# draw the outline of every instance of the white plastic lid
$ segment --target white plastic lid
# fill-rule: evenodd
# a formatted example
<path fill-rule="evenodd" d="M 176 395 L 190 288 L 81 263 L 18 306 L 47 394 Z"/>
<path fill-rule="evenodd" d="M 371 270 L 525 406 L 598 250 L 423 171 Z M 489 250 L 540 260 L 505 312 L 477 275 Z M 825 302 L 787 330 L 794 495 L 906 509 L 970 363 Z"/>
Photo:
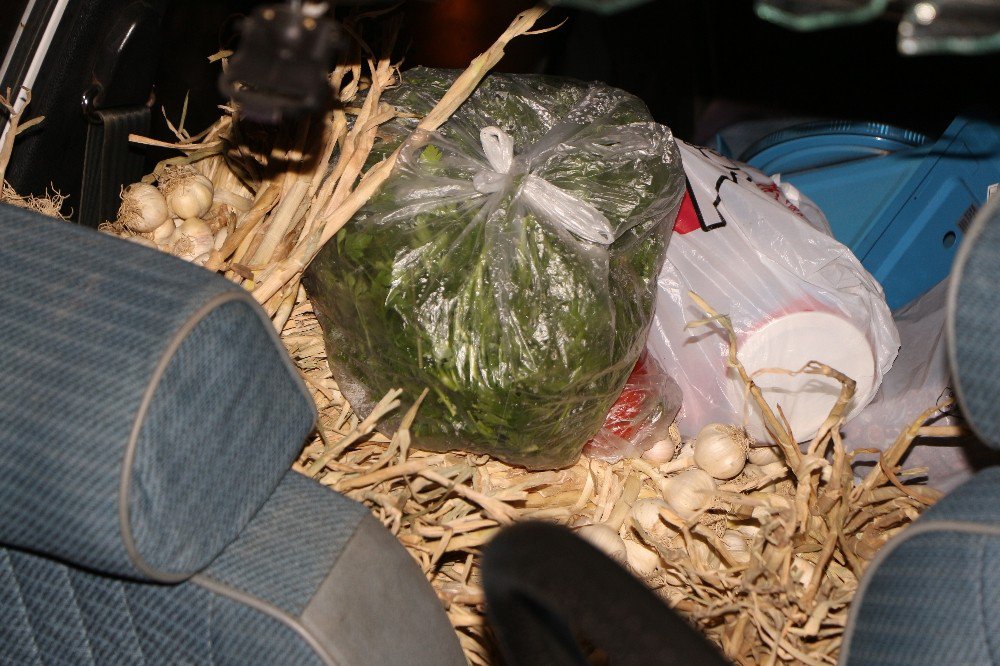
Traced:
<path fill-rule="evenodd" d="M 800 312 L 777 318 L 749 335 L 737 355 L 750 375 L 763 368 L 779 368 L 791 371 L 798 370 L 811 361 L 819 361 L 855 380 L 857 384 L 854 398 L 848 408 L 848 417 L 853 416 L 875 388 L 875 358 L 870 344 L 863 332 L 846 319 L 826 312 Z M 836 379 L 814 374 L 787 375 L 775 373 L 762 373 L 753 379 L 775 413 L 780 405 L 797 441 L 807 441 L 815 435 L 835 404 L 842 387 Z M 747 401 L 747 428 L 752 437 L 761 441 L 770 441 L 758 407 L 741 383 L 735 388 L 741 393 L 737 404 L 742 404 L 744 395 Z"/>

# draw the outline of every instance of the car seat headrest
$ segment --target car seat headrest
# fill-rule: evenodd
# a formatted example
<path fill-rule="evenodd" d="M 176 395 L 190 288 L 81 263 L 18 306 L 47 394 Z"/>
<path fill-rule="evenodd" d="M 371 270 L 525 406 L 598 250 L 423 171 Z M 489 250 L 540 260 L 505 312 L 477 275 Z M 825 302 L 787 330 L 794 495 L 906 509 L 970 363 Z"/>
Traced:
<path fill-rule="evenodd" d="M 296 457 L 316 418 L 313 402 L 262 309 L 245 290 L 201 268 L 131 242 L 8 206 L 0 206 L 0 399 L 0 544 L 45 554 L 104 573 L 160 581 L 181 581 L 205 567 L 239 532 L 268 497 Z"/>

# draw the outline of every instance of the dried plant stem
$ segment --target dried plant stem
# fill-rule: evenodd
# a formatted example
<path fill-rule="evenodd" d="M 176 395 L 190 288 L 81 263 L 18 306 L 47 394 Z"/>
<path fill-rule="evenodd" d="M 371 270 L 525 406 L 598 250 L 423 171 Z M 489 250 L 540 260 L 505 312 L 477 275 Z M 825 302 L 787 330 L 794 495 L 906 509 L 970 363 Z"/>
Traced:
<path fill-rule="evenodd" d="M 727 334 L 729 343 L 728 364 L 737 371 L 750 394 L 759 408 L 767 430 L 774 438 L 793 471 L 797 469 L 801 461 L 802 454 L 789 429 L 776 416 L 764 398 L 759 388 L 750 377 L 737 356 L 737 337 L 729 317 L 720 315 L 699 296 L 693 292 L 689 292 L 690 297 L 709 317 L 709 319 L 687 323 L 688 328 L 700 327 L 714 322 L 723 327 Z"/>
<path fill-rule="evenodd" d="M 373 409 L 367 418 L 362 422 L 347 436 L 333 448 L 324 451 L 308 469 L 307 474 L 314 477 L 321 472 L 328 462 L 340 454 L 347 448 L 360 439 L 371 434 L 374 430 L 376 425 L 389 413 L 397 408 L 400 404 L 398 397 L 402 394 L 402 390 L 396 389 L 387 394 Z"/>
<path fill-rule="evenodd" d="M 220 250 L 213 250 L 205 266 L 208 270 L 217 271 L 223 267 L 223 263 L 231 257 L 269 212 L 278 200 L 279 192 L 277 188 L 268 184 L 259 194 L 253 206 L 242 218 L 238 223 L 235 232 L 228 237 Z"/>
<path fill-rule="evenodd" d="M 288 191 L 282 195 L 281 199 L 270 218 L 269 224 L 261 243 L 256 250 L 253 260 L 253 265 L 267 265 L 279 243 L 284 237 L 294 223 L 294 217 L 303 201 L 308 190 L 309 182 L 306 178 L 300 178 L 295 179 Z"/>
<path fill-rule="evenodd" d="M 284 327 L 291 315 L 296 302 L 307 299 L 304 289 L 298 281 L 294 281 L 289 287 L 286 294 L 282 299 L 272 319 L 276 331 L 280 335 Z"/>
<path fill-rule="evenodd" d="M 42 117 L 38 117 L 27 122 L 21 122 L 22 116 L 31 101 L 31 89 L 23 88 L 25 102 L 19 106 L 16 99 L 8 88 L 6 96 L 0 95 L 0 105 L 8 112 L 7 131 L 2 144 L 0 144 L 0 186 L 5 182 L 5 174 L 11 160 L 15 138 L 21 132 L 42 121 Z"/>
<path fill-rule="evenodd" d="M 865 492 L 870 491 L 879 483 L 887 480 L 884 470 L 895 467 L 908 450 L 914 440 L 919 434 L 923 426 L 932 416 L 949 408 L 954 401 L 949 399 L 923 412 L 901 433 L 890 447 L 882 454 L 879 465 L 873 468 L 865 479 L 854 491 L 854 499 L 860 498 Z"/>
<path fill-rule="evenodd" d="M 207 142 L 192 140 L 187 140 L 176 142 L 163 141 L 135 134 L 129 134 L 129 142 L 153 147 L 182 150 L 196 150 L 204 148 L 212 148 L 222 145 L 220 140 Z"/>
<path fill-rule="evenodd" d="M 259 302 L 264 302 L 270 298 L 297 273 L 301 272 L 312 260 L 323 244 L 333 237 L 374 194 L 391 173 L 398 155 L 398 149 L 391 156 L 368 171 L 358 185 L 326 219 L 318 241 L 307 239 L 293 250 L 292 254 L 269 271 L 253 292 Z M 539 6 L 520 13 L 508 28 L 488 50 L 473 60 L 469 67 L 462 73 L 428 115 L 418 124 L 416 132 L 433 131 L 440 127 L 472 93 L 488 72 L 504 55 L 507 44 L 515 38 L 528 33 L 537 21 L 548 9 L 543 6 Z"/>

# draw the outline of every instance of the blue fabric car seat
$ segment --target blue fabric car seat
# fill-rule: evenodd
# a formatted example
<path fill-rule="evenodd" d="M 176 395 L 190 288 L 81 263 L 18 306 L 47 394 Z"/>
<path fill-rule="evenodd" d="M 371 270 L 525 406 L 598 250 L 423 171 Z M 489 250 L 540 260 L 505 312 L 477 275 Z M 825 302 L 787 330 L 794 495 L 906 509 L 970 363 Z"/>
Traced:
<path fill-rule="evenodd" d="M 458 641 L 435 594 L 410 556 L 364 507 L 288 470 L 316 419 L 313 404 L 266 317 L 246 291 L 206 271 L 132 243 L 7 206 L 0 206 L 0 523 L 0 664 L 465 664 Z"/>
<path fill-rule="evenodd" d="M 1000 664 L 1000 467 L 984 470 L 946 496 L 882 549 L 863 579 L 853 606 L 840 663 L 863 666 L 896 664 L 908 666 L 958 664 Z M 995 201 L 982 211 L 964 241 L 952 272 L 947 329 L 950 360 L 956 392 L 965 416 L 981 440 L 994 448 L 1000 448 L 1000 202 Z"/>

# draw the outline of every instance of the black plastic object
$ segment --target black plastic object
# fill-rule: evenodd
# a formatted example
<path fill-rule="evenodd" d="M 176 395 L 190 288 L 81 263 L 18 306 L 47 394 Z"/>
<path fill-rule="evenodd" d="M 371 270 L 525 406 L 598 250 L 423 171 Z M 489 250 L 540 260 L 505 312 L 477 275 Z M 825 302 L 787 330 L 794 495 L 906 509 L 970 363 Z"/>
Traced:
<path fill-rule="evenodd" d="M 342 43 L 341 31 L 332 19 L 305 15 L 301 10 L 286 5 L 268 5 L 256 9 L 242 24 L 241 42 L 227 69 L 220 78 L 220 91 L 225 97 L 234 99 L 245 117 L 261 122 L 275 123 L 283 118 L 311 114 L 325 109 L 330 96 L 328 76 L 330 62 Z"/>
<path fill-rule="evenodd" d="M 487 602 L 487 616 L 497 636 L 506 663 L 512 666 L 585 666 L 589 663 L 580 640 L 616 666 L 721 666 L 727 663 L 707 639 L 659 600 L 643 584 L 608 557 L 564 528 L 539 522 L 526 522 L 505 529 L 490 543 L 483 556 L 483 579 Z"/>
<path fill-rule="evenodd" d="M 92 83 L 85 92 L 81 101 L 88 124 L 80 198 L 78 222 L 94 228 L 105 220 L 113 219 L 119 204 L 121 188 L 137 180 L 142 175 L 144 156 L 129 145 L 129 134 L 146 134 L 150 125 L 149 99 L 152 85 L 151 55 L 149 45 L 159 42 L 160 13 L 153 5 L 138 1 L 126 7 L 118 16 L 105 36 L 93 68 Z"/>
<path fill-rule="evenodd" d="M 42 194 L 51 186 L 69 196 L 67 205 L 78 214 L 85 213 L 90 225 L 114 217 L 120 186 L 141 176 L 141 154 L 127 142 L 128 132 L 143 132 L 148 125 L 148 110 L 159 53 L 160 26 L 167 0 L 72 0 L 62 10 L 57 3 L 37 3 L 25 18 L 25 30 L 11 50 L 2 85 L 19 91 L 30 71 L 39 70 L 32 84 L 31 104 L 24 119 L 44 116 L 44 122 L 18 138 L 7 174 L 8 181 L 20 194 Z M 90 183 L 83 182 L 85 160 Z M 92 193 L 85 201 L 81 194 L 85 188 Z M 48 32 L 52 39 L 41 39 Z"/>

